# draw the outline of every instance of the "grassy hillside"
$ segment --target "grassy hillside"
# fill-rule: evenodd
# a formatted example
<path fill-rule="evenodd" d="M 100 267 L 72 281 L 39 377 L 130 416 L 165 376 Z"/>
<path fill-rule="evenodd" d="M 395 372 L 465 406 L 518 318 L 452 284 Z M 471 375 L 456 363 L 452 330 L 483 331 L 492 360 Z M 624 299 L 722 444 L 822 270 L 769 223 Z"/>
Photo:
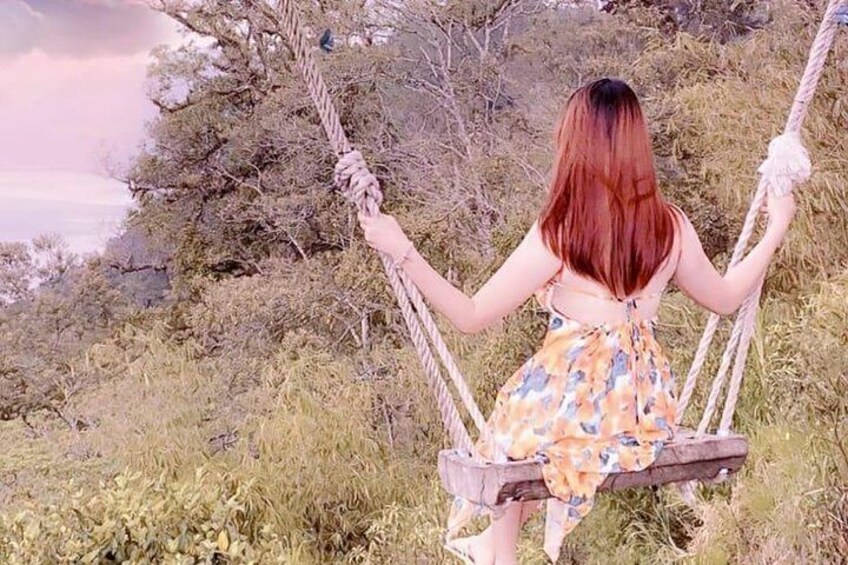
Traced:
<path fill-rule="evenodd" d="M 171 14 L 196 30 L 219 38 L 218 73 L 202 72 L 213 58 L 198 48 L 160 52 L 150 74 L 166 104 L 132 173 L 141 209 L 129 222 L 173 250 L 173 300 L 156 308 L 132 308 L 98 276 L 83 277 L 63 296 L 48 294 L 0 314 L 0 384 L 16 393 L 0 397 L 14 409 L 0 410 L 0 561 L 5 563 L 110 562 L 223 563 L 441 563 L 447 559 L 439 544 L 448 504 L 435 472 L 436 455 L 447 440 L 376 260 L 358 236 L 350 206 L 328 188 L 333 160 L 291 61 L 278 55 L 265 69 L 236 48 L 243 8 L 209 0 L 201 10 Z M 818 23 L 822 2 L 703 2 L 704 15 L 683 25 L 661 8 L 623 2 L 616 14 L 547 9 L 521 16 L 484 58 L 458 38 L 452 63 L 435 69 L 424 58 L 445 48 L 433 23 L 474 21 L 475 3 L 447 2 L 430 18 L 411 10 L 400 15 L 409 30 L 383 45 L 345 49 L 319 58 L 351 134 L 385 184 L 386 203 L 427 257 L 469 292 L 475 290 L 518 243 L 543 197 L 554 118 L 573 87 L 599 75 L 620 76 L 635 84 L 650 119 L 663 192 L 690 214 L 716 264 L 727 261 L 770 138 L 781 130 Z M 750 437 L 751 455 L 741 474 L 723 485 L 699 488 L 697 507 L 687 507 L 672 488 L 607 494 L 567 541 L 560 563 L 841 563 L 848 552 L 848 181 L 844 165 L 848 149 L 848 36 L 843 29 L 803 130 L 816 172 L 799 193 L 799 215 L 769 275 L 734 428 Z M 479 336 L 462 337 L 441 324 L 486 412 L 499 386 L 539 343 L 546 323 L 530 303 L 500 326 Z M 675 290 L 662 307 L 660 333 L 678 373 L 684 376 L 707 315 Z M 370 29 L 379 22 L 343 10 L 308 12 L 307 19 L 345 34 Z M 537 516 L 522 536 L 522 563 L 542 563 L 541 521 Z M 168 85 L 189 77 L 191 93 L 182 103 L 164 95 Z M 700 387 L 688 418 L 694 423 L 707 390 Z"/>

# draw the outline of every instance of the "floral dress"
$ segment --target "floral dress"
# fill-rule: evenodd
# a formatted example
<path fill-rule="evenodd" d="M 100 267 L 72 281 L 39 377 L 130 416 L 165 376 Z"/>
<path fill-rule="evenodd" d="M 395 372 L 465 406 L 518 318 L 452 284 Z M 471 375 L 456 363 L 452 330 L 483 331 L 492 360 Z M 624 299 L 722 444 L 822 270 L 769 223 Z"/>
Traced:
<path fill-rule="evenodd" d="M 626 301 L 626 319 L 613 323 L 588 325 L 566 317 L 552 308 L 549 300 L 543 301 L 550 313 L 549 327 L 541 348 L 501 387 L 489 421 L 490 438 L 499 448 L 500 456 L 515 460 L 534 458 L 542 462 L 543 477 L 553 497 L 547 500 L 544 549 L 551 560 L 556 562 L 564 538 L 592 508 L 596 491 L 609 473 L 643 470 L 654 462 L 666 441 L 673 436 L 677 408 L 674 373 L 655 336 L 656 319 L 641 319 L 636 310 L 636 298 Z M 456 496 L 450 510 L 447 537 L 453 539 L 473 517 L 486 513 L 497 513 L 504 508 L 487 508 Z M 482 457 L 497 461 L 494 447 L 481 438 L 476 446 Z"/>

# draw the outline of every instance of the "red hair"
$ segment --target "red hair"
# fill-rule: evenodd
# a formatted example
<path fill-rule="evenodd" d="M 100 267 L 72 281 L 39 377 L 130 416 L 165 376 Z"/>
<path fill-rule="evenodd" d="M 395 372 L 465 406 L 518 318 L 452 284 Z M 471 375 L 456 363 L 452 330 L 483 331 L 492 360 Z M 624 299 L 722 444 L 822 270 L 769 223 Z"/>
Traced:
<path fill-rule="evenodd" d="M 595 280 L 607 287 L 614 296 L 621 299 L 643 289 L 669 256 L 674 243 L 676 218 L 671 207 L 663 198 L 658 189 L 649 135 L 637 97 L 627 84 L 619 80 L 601 79 L 578 89 L 567 102 L 555 132 L 556 156 L 549 197 L 540 217 L 539 223 L 545 243 L 574 272 Z"/>

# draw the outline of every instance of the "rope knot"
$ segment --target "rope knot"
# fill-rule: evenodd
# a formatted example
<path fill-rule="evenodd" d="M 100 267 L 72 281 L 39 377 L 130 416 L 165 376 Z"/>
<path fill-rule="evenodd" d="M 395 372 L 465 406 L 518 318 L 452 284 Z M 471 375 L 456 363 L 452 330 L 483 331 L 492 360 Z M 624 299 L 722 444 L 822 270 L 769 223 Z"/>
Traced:
<path fill-rule="evenodd" d="M 357 149 L 341 155 L 335 167 L 334 182 L 341 192 L 361 210 L 365 211 L 371 215 L 375 215 L 378 211 L 383 199 L 383 195 L 378 180 L 369 170 L 362 154 Z"/>
<path fill-rule="evenodd" d="M 798 131 L 788 131 L 774 138 L 769 145 L 768 156 L 757 170 L 768 184 L 775 195 L 784 196 L 791 192 L 794 184 L 806 181 L 811 176 L 811 163 L 807 151 L 801 142 L 800 135 Z"/>

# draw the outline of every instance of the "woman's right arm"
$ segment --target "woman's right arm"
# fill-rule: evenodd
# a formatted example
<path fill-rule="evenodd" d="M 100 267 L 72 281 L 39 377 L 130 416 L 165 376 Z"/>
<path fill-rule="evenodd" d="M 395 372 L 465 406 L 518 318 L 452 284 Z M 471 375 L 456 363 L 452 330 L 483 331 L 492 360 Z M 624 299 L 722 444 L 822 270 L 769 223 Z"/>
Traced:
<path fill-rule="evenodd" d="M 681 256 L 673 280 L 681 290 L 700 305 L 717 314 L 728 315 L 736 311 L 745 299 L 753 290 L 760 278 L 763 277 L 791 222 L 795 208 L 793 195 L 778 197 L 769 194 L 767 207 L 769 219 L 769 224 L 762 238 L 739 263 L 734 266 L 723 276 L 716 270 L 704 252 L 700 239 L 690 221 L 683 215 L 681 225 Z"/>

